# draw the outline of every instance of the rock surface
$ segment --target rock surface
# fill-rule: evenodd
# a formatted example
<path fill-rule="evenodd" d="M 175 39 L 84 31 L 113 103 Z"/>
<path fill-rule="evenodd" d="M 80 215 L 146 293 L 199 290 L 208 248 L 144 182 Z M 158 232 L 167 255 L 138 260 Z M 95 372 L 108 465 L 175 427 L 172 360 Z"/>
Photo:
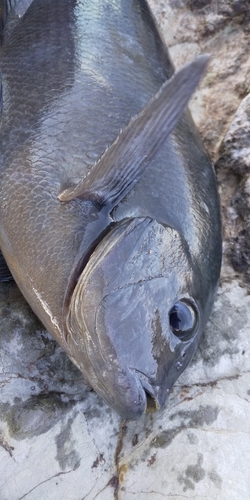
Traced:
<path fill-rule="evenodd" d="M 249 2 L 222 0 L 149 0 L 177 68 L 200 53 L 208 52 L 212 54 L 210 67 L 190 106 L 207 148 L 216 162 L 221 194 L 225 241 L 224 262 L 220 287 L 214 309 L 195 358 L 174 387 L 167 406 L 160 414 L 148 414 L 139 422 L 124 422 L 86 385 L 82 376 L 32 313 L 14 284 L 1 284 L 0 292 L 0 500 L 62 500 L 132 500 L 190 499 L 225 500 L 250 500 L 250 475 L 248 462 L 250 450 L 250 359 L 249 339 L 250 319 L 250 179 L 250 80 L 249 29 L 250 11 Z"/>

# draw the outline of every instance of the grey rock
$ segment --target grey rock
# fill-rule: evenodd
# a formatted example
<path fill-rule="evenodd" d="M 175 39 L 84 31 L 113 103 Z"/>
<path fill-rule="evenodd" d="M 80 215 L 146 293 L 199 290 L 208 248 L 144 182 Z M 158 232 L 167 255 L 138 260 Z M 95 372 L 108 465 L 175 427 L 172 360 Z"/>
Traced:
<path fill-rule="evenodd" d="M 250 95 L 248 94 L 242 101 L 236 112 L 219 150 L 219 158 L 217 164 L 218 173 L 222 186 L 224 186 L 224 195 L 222 198 L 222 205 L 226 231 L 225 232 L 226 239 L 225 252 L 225 256 L 237 275 L 245 286 L 249 288 L 250 280 L 250 176 Z"/>

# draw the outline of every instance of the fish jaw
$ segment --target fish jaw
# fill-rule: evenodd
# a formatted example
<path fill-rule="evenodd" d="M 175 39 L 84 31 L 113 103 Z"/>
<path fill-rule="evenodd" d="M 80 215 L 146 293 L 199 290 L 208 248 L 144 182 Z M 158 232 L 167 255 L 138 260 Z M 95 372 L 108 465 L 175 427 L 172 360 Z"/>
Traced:
<path fill-rule="evenodd" d="M 92 254 L 79 279 L 72 295 L 66 320 L 67 342 L 72 353 L 71 359 L 85 375 L 89 383 L 100 396 L 125 419 L 139 419 L 145 411 L 156 411 L 162 408 L 174 383 L 187 365 L 196 349 L 201 332 L 201 324 L 199 308 L 196 302 L 197 319 L 195 331 L 191 337 L 183 341 L 176 337 L 171 330 L 169 323 L 169 312 L 177 299 L 184 296 L 186 300 L 195 301 L 189 294 L 194 286 L 190 258 L 177 231 L 167 228 L 148 218 L 126 219 L 115 225 L 99 244 Z"/>
<path fill-rule="evenodd" d="M 81 355 L 81 359 L 79 359 L 79 352 L 76 346 L 76 350 L 72 349 L 72 355 L 69 356 L 71 360 L 84 375 L 92 388 L 101 396 L 103 400 L 119 414 L 123 418 L 127 420 L 136 420 L 142 417 L 146 410 L 147 406 L 147 398 L 146 393 L 140 381 L 139 377 L 131 371 L 120 365 L 119 367 L 112 365 L 112 371 L 105 366 L 99 366 L 97 373 L 89 362 L 89 358 Z"/>

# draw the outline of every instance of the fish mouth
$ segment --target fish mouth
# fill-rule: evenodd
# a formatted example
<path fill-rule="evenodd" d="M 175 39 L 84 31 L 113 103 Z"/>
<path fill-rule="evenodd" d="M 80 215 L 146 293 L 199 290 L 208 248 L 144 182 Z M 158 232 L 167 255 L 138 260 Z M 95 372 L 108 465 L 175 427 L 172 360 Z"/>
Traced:
<path fill-rule="evenodd" d="M 148 413 L 155 413 L 157 410 L 158 412 L 159 406 L 157 400 L 145 389 L 146 399 L 146 410 L 144 410 Z"/>
<path fill-rule="evenodd" d="M 149 379 L 146 375 L 139 371 L 135 369 L 131 369 L 135 374 L 139 381 L 145 393 L 146 399 L 146 403 L 145 410 L 143 410 L 147 413 L 154 413 L 161 409 L 164 404 L 165 404 L 166 398 L 166 396 L 162 402 L 161 388 L 158 386 L 151 383 L 150 383 Z"/>
<path fill-rule="evenodd" d="M 160 388 L 150 383 L 148 377 L 139 371 L 135 369 L 128 368 L 128 378 L 134 381 L 130 386 L 130 390 L 123 392 L 122 397 L 123 398 L 122 405 L 120 398 L 114 400 L 113 406 L 123 418 L 130 420 L 137 420 L 147 413 L 154 413 L 161 409 L 163 405 L 160 400 Z"/>

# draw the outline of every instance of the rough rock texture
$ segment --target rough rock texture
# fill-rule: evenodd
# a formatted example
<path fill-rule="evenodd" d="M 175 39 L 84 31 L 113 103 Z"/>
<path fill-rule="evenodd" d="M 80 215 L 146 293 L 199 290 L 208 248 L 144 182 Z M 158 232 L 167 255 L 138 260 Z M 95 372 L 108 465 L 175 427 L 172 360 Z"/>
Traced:
<path fill-rule="evenodd" d="M 235 273 L 244 284 L 246 288 L 250 289 L 250 94 L 244 98 L 239 107 L 223 141 L 219 152 L 220 157 L 217 163 L 217 168 L 220 182 L 223 187 L 222 200 L 223 214 L 225 222 L 225 254 Z"/>
<path fill-rule="evenodd" d="M 62 500 L 132 500 L 190 499 L 197 500 L 249 500 L 250 494 L 249 454 L 250 450 L 250 344 L 249 340 L 250 318 L 250 178 L 250 56 L 249 52 L 250 32 L 250 3 L 245 0 L 149 0 L 177 67 L 201 52 L 209 52 L 213 55 L 209 69 L 191 104 L 192 111 L 206 145 L 216 163 L 221 194 L 225 244 L 224 261 L 220 287 L 214 309 L 195 358 L 174 387 L 167 406 L 160 414 L 147 415 L 139 422 L 123 422 L 85 383 L 82 376 L 32 313 L 14 284 L 1 284 L 0 289 L 0 500 Z"/>

